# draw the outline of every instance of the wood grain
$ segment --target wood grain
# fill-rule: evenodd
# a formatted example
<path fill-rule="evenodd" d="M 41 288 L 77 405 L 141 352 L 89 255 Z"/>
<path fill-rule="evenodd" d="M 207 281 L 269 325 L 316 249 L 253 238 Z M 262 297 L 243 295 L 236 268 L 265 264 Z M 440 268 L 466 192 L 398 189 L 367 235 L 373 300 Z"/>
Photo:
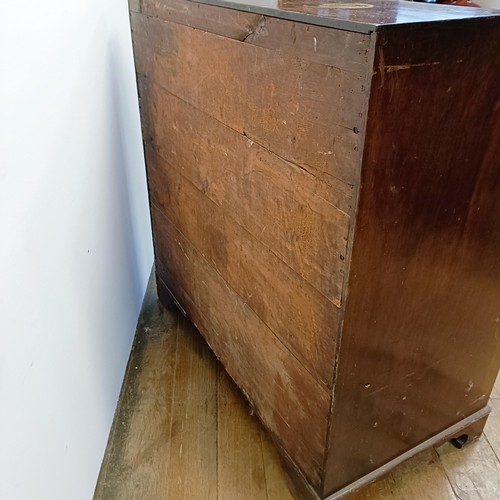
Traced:
<path fill-rule="evenodd" d="M 218 401 L 226 401 L 231 405 L 230 414 L 237 418 L 218 419 L 218 429 L 204 427 L 207 419 L 217 418 L 221 405 L 210 405 L 211 415 L 202 410 L 193 415 L 194 423 L 209 432 L 215 432 L 214 442 L 221 439 L 217 436 L 239 436 L 225 452 L 217 451 L 217 477 L 224 469 L 224 474 L 243 477 L 245 484 L 241 489 L 231 481 L 217 481 L 218 491 L 215 496 L 201 496 L 208 499 L 228 498 L 244 498 L 248 491 L 263 493 L 258 497 L 270 500 L 289 500 L 293 498 L 288 489 L 278 454 L 269 437 L 251 411 L 248 404 L 218 363 L 216 370 L 208 369 L 215 361 L 209 348 L 190 324 L 175 311 L 168 311 L 158 306 L 154 280 L 150 280 L 136 334 L 113 425 L 93 500 L 135 500 L 139 498 L 170 500 L 178 500 L 178 497 L 167 496 L 168 483 L 173 479 L 165 474 L 167 462 L 182 460 L 178 453 L 170 453 L 170 408 L 176 391 L 178 395 L 186 392 L 178 383 L 187 384 L 190 388 L 207 386 L 207 378 L 217 383 Z M 426 451 L 398 467 L 386 477 L 353 495 L 351 499 L 389 500 L 415 500 L 456 499 L 446 477 L 455 478 L 469 488 L 475 483 L 476 492 L 485 500 L 496 500 L 499 491 L 489 489 L 497 478 L 498 471 L 490 462 L 491 454 L 487 454 L 484 468 L 475 450 L 471 454 L 466 448 L 459 450 L 449 447 L 438 448 L 446 457 L 443 463 L 438 454 L 430 450 Z M 192 480 L 193 467 L 186 467 L 180 471 L 182 483 L 192 486 L 192 490 L 184 490 L 185 498 L 199 498 L 198 484 Z M 190 447 L 203 453 L 200 463 L 206 462 L 213 454 L 212 449 L 200 450 L 197 441 L 188 436 L 183 450 L 190 454 Z M 500 435 L 500 420 L 490 417 L 485 430 L 489 444 L 493 435 Z M 176 366 L 188 366 L 191 358 L 200 367 L 189 371 L 189 376 L 175 380 Z M 248 474 L 251 470 L 264 471 L 266 491 L 261 492 L 262 477 L 260 473 Z M 201 407 L 205 403 L 206 393 L 195 389 Z M 467 496 L 475 498 L 474 493 L 468 490 Z M 249 443 L 247 436 L 251 436 L 254 443 Z M 498 461 L 498 451 L 494 460 Z"/>
<path fill-rule="evenodd" d="M 174 379 L 175 387 L 173 394 L 171 410 L 172 414 L 169 432 L 170 454 L 176 456 L 175 460 L 170 459 L 164 472 L 167 479 L 166 498 L 215 498 L 217 494 L 217 380 L 213 373 L 217 370 L 214 358 L 201 347 L 197 332 L 192 328 L 187 337 L 187 342 L 177 344 L 177 360 L 182 359 L 182 363 L 176 362 Z M 197 416 L 201 414 L 206 415 L 202 421 Z M 191 472 L 188 477 L 184 473 L 188 468 Z"/>
<path fill-rule="evenodd" d="M 257 14 L 202 4 L 197 3 L 190 0 L 142 0 L 142 13 L 148 16 L 158 18 L 161 20 L 173 22 L 202 30 L 208 32 L 238 40 L 244 40 L 248 35 L 252 33 L 260 20 L 261 16 Z"/>
<path fill-rule="evenodd" d="M 208 263 L 175 228 L 172 223 L 153 206 L 152 213 L 156 253 L 158 264 L 157 270 L 163 281 L 177 293 L 178 298 L 189 317 L 204 335 L 208 342 L 231 376 L 255 406 L 262 420 L 279 441 L 289 451 L 312 483 L 318 485 L 320 480 L 319 472 L 323 457 L 326 437 L 327 417 L 330 400 L 329 395 L 278 340 L 266 326 Z"/>
<path fill-rule="evenodd" d="M 367 71 L 370 36 L 358 33 L 327 28 L 265 16 L 261 16 L 259 23 L 251 34 L 244 41 L 262 47 L 281 51 L 294 57 L 322 64 L 358 74 L 364 77 Z"/>
<path fill-rule="evenodd" d="M 483 438 L 463 448 L 459 453 L 448 443 L 437 449 L 439 458 L 457 496 L 461 500 L 496 500 L 500 495 L 500 464 L 497 457 L 486 439 Z"/>
<path fill-rule="evenodd" d="M 141 498 L 152 500 L 177 500 L 181 498 L 196 498 L 212 500 L 225 498 L 291 500 L 275 449 L 242 395 L 220 365 L 200 335 L 187 320 L 174 312 L 158 307 L 155 279 L 151 279 L 145 299 L 105 456 L 93 500 L 134 500 Z M 190 464 L 185 464 L 188 456 L 191 460 Z"/>
<path fill-rule="evenodd" d="M 400 500 L 404 499 L 421 500 L 456 500 L 455 495 L 451 485 L 440 463 L 435 451 L 431 449 L 421 453 L 394 469 L 387 477 L 372 484 L 359 491 L 346 496 L 346 500 L 368 500 L 372 499 L 383 500 Z"/>
<path fill-rule="evenodd" d="M 99 483 L 95 496 L 107 500 L 131 498 L 147 498 L 153 500 L 168 498 L 187 498 L 191 492 L 197 498 L 217 498 L 216 381 L 213 374 L 216 361 L 209 351 L 201 349 L 202 341 L 192 326 L 184 320 L 175 318 L 158 310 L 158 305 L 151 303 L 144 306 L 146 311 L 138 328 L 140 340 L 136 341 L 127 372 L 130 383 L 122 393 L 120 418 L 115 420 L 111 439 L 113 444 L 109 450 L 103 467 L 107 467 L 106 480 Z M 183 343 L 178 342 L 179 320 L 183 331 Z M 186 469 L 191 470 L 189 479 L 181 472 Z M 133 406 L 138 399 L 142 402 L 139 407 Z M 202 419 L 198 416 L 202 414 L 206 416 Z"/>
<path fill-rule="evenodd" d="M 249 426 L 246 419 L 250 418 L 249 409 L 241 405 L 237 389 L 226 373 L 221 371 L 219 380 L 218 415 L 219 420 L 218 447 L 219 456 L 225 457 L 218 470 L 218 485 L 220 493 L 218 498 L 222 500 L 259 500 L 267 497 L 265 468 L 262 456 L 262 449 L 259 425 Z"/>
<path fill-rule="evenodd" d="M 194 321 L 276 439 L 323 497 L 402 455 L 485 406 L 500 360 L 498 341 L 500 263 L 497 256 L 500 239 L 500 95 L 500 41 L 497 18 L 381 30 L 370 38 L 370 54 L 367 37 L 178 0 L 144 1 L 148 15 L 131 12 L 152 203 L 154 235 L 161 297 L 169 286 L 183 310 Z M 261 464 L 254 463 L 255 485 L 240 470 L 247 495 L 269 493 Z M 469 496 L 470 484 L 450 481 Z M 228 477 L 224 480 L 232 490 L 236 482 Z M 450 493 L 445 480 L 440 494 Z M 374 68 L 366 66 L 375 52 Z"/>
<path fill-rule="evenodd" d="M 380 38 L 368 121 L 361 190 L 337 380 L 330 447 L 332 451 L 327 468 L 326 493 L 346 484 L 486 405 L 500 362 L 498 336 L 500 264 L 498 253 L 500 237 L 500 141 L 499 72 L 493 69 L 500 67 L 500 39 L 497 25 L 466 23 L 452 30 L 427 29 L 390 32 Z M 401 116 L 426 117 L 421 120 L 400 120 Z M 462 75 L 475 73 L 476 79 L 464 79 Z M 444 132 L 463 129 L 465 135 Z"/>
<path fill-rule="evenodd" d="M 200 191 L 150 149 L 146 148 L 151 203 L 157 206 L 242 299 L 293 353 L 317 379 L 330 388 L 332 381 L 336 334 L 339 327 L 339 312 L 332 304 L 253 237 Z M 330 329 L 331 335 L 325 334 Z"/>
<path fill-rule="evenodd" d="M 119 500 L 136 498 L 163 499 L 167 489 L 168 479 L 164 473 L 168 465 L 170 454 L 170 442 L 162 437 L 169 435 L 172 410 L 172 394 L 174 387 L 174 379 L 177 339 L 177 331 L 175 318 L 161 314 L 156 305 L 152 304 L 149 307 L 150 316 L 143 317 L 143 324 L 138 327 L 138 339 L 134 345 L 126 376 L 130 383 L 122 391 L 120 402 L 121 413 L 115 419 L 101 473 L 105 478 L 98 482 L 95 497 L 104 500 Z M 143 335 L 145 327 L 154 332 L 145 342 Z M 139 408 L 134 406 L 137 397 L 142 401 Z M 157 331 L 165 331 L 169 334 L 159 336 Z"/>
<path fill-rule="evenodd" d="M 346 251 L 350 217 L 336 206 L 352 212 L 352 189 L 344 183 L 324 182 L 302 169 L 283 161 L 251 140 L 240 135 L 156 86 L 140 79 L 141 107 L 145 116 L 144 131 L 146 143 L 152 144 L 167 161 L 178 169 L 213 201 L 225 209 L 240 224 L 337 306 L 341 305 Z"/>
<path fill-rule="evenodd" d="M 205 191 L 219 204 L 227 203 L 230 207 L 232 192 L 221 192 L 220 177 L 228 175 L 236 176 L 247 175 L 253 171 L 262 172 L 271 188 L 282 190 L 290 197 L 302 203 L 317 204 L 322 200 L 348 215 L 353 214 L 353 187 L 326 173 L 312 173 L 305 169 L 284 160 L 270 151 L 179 98 L 144 77 L 138 76 L 141 107 L 144 111 L 143 128 L 145 142 L 151 143 L 160 154 L 171 163 L 180 164 L 191 181 L 197 185 L 206 184 L 206 176 L 209 171 L 219 183 L 204 185 Z M 340 215 L 333 211 L 330 217 L 338 221 Z M 264 191 L 264 187 L 258 183 L 259 192 Z M 245 192 L 238 191 L 238 196 L 244 196 Z M 186 147 L 188 140 L 190 148 Z"/>
<path fill-rule="evenodd" d="M 187 0 L 142 0 L 142 12 L 151 17 L 157 17 L 162 20 L 174 22 L 270 49 L 278 50 L 296 57 L 365 75 L 370 36 L 364 34 L 332 29 L 245 12 L 198 3 Z"/>
<path fill-rule="evenodd" d="M 293 497 L 291 493 L 281 464 L 281 460 L 277 449 L 267 432 L 262 429 L 261 434 L 262 456 L 265 469 L 267 492 L 267 500 L 293 500 Z"/>
<path fill-rule="evenodd" d="M 131 13 L 137 71 L 177 96 L 287 160 L 318 174 L 325 173 L 350 184 L 359 182 L 360 136 L 367 96 L 364 77 L 332 67 L 295 58 L 275 50 L 266 49 L 184 26 Z"/>

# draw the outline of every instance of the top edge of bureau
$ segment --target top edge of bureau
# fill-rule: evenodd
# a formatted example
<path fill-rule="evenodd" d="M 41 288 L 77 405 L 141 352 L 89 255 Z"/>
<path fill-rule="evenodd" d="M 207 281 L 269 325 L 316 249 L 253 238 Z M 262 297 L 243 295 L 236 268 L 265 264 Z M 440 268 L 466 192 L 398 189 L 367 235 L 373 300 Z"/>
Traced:
<path fill-rule="evenodd" d="M 405 0 L 364 0 L 358 2 L 351 0 L 346 1 L 312 0 L 189 0 L 195 3 L 200 3 L 290 20 L 321 26 L 368 34 L 372 32 L 394 27 L 443 23 L 489 18 L 496 18 L 500 21 L 500 11 L 471 7 L 414 2 Z"/>

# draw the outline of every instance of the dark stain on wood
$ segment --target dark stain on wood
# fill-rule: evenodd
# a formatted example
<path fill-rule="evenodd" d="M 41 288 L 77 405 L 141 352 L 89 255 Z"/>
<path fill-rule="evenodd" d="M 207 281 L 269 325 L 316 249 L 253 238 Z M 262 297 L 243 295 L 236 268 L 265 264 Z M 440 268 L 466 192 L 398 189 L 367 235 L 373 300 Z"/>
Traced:
<path fill-rule="evenodd" d="M 326 469 L 325 494 L 338 489 L 486 405 L 498 369 L 500 352 L 498 340 L 500 309 L 500 37 L 498 23 L 483 23 L 454 29 L 397 31 L 381 34 L 368 121 L 360 198 L 336 386 L 329 460 Z"/>
<path fill-rule="evenodd" d="M 340 205 L 346 210 L 352 210 L 352 189 L 340 182 L 325 183 L 305 170 L 284 161 L 264 148 L 151 83 L 140 78 L 141 103 L 144 110 L 148 110 L 143 123 L 148 141 L 164 158 L 257 239 L 337 306 L 340 306 L 345 264 L 341 257 L 346 254 L 350 217 L 334 204 Z"/>
<path fill-rule="evenodd" d="M 134 31 L 136 51 L 142 55 L 137 60 L 137 70 L 177 96 L 278 155 L 319 175 L 334 176 L 349 184 L 357 182 L 359 174 L 360 138 L 352 129 L 362 125 L 366 90 L 364 76 L 290 56 L 277 50 L 271 50 L 181 25 L 132 13 L 132 27 Z"/>
<path fill-rule="evenodd" d="M 174 168 L 147 147 L 146 152 L 151 202 L 157 205 L 230 286 L 273 332 L 316 377 L 327 387 L 331 387 L 333 372 L 332 360 L 335 350 L 335 335 L 324 335 L 325 325 L 330 325 L 333 331 L 339 324 L 339 310 L 264 246 L 218 206 L 187 180 Z"/>
<path fill-rule="evenodd" d="M 161 212 L 153 205 L 152 214 L 159 286 L 164 282 L 172 289 L 190 318 L 206 339 L 231 376 L 249 399 L 264 422 L 281 446 L 287 448 L 312 483 L 318 486 L 320 481 L 320 470 L 325 448 L 328 410 L 330 403 L 330 395 L 274 335 L 242 299 Z"/>
<path fill-rule="evenodd" d="M 499 363 L 498 336 L 500 317 L 500 144 L 500 47 L 498 18 L 412 26 L 388 26 L 369 36 L 181 0 L 145 0 L 131 3 L 131 17 L 152 213 L 159 291 L 162 300 L 175 302 L 197 327 L 252 404 L 286 456 L 320 497 L 340 489 L 460 422 L 485 407 Z"/>

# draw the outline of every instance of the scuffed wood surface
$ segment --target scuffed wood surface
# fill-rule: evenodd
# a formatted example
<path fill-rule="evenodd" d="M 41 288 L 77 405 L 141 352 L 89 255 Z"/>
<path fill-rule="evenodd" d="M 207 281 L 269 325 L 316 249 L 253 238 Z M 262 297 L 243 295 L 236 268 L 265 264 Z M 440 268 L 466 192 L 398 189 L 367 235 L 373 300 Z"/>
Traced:
<path fill-rule="evenodd" d="M 144 500 L 217 499 L 291 500 L 276 450 L 255 416 L 251 416 L 248 404 L 224 371 L 200 335 L 187 320 L 158 306 L 152 280 L 144 305 L 100 475 L 93 500 Z"/>
<path fill-rule="evenodd" d="M 456 495 L 461 500 L 494 500 L 500 497 L 500 465 L 498 456 L 494 452 L 487 439 L 482 438 L 463 448 L 459 454 L 451 444 L 447 443 L 437 449 L 441 464 L 449 479 Z"/>
<path fill-rule="evenodd" d="M 315 174 L 291 162 L 288 162 L 274 153 L 181 99 L 144 76 L 139 76 L 138 83 L 141 99 L 141 107 L 144 111 L 143 125 L 145 142 L 151 143 L 164 158 L 171 162 L 179 162 L 192 182 L 198 184 L 204 181 L 209 173 L 217 182 L 214 186 L 210 184 L 204 188 L 218 204 L 226 203 L 230 208 L 233 201 L 231 192 L 219 191 L 226 188 L 223 175 L 246 176 L 253 171 L 262 172 L 273 189 L 282 190 L 289 197 L 303 203 L 317 203 L 322 200 L 348 215 L 353 214 L 353 187 L 326 173 Z M 255 194 L 262 198 L 266 190 L 260 183 Z M 340 216 L 333 211 L 331 217 L 337 220 Z M 246 193 L 239 191 L 240 196 Z"/>
<path fill-rule="evenodd" d="M 493 385 L 500 362 L 499 324 L 500 320 L 500 171 L 499 167 L 500 151 L 500 23 L 496 21 L 466 23 L 444 29 L 395 30 L 379 35 L 364 154 L 362 180 L 339 359 L 330 446 L 332 451 L 327 469 L 327 493 L 345 485 L 484 407 Z M 450 130 L 464 130 L 463 134 L 445 133 Z"/>
<path fill-rule="evenodd" d="M 359 491 L 346 496 L 345 500 L 416 500 L 456 500 L 453 489 L 436 454 L 435 449 L 422 452 L 396 468 L 385 478 L 375 482 Z"/>
<path fill-rule="evenodd" d="M 174 375 L 175 391 L 171 402 L 170 443 L 170 455 L 176 456 L 176 460 L 170 460 L 164 474 L 170 479 L 167 484 L 167 498 L 211 498 L 217 494 L 217 451 L 215 445 L 217 430 L 217 381 L 213 375 L 217 368 L 214 358 L 200 348 L 200 340 L 192 331 L 186 342 L 178 342 Z M 201 412 L 207 415 L 203 421 L 199 423 L 198 416 Z M 183 473 L 187 469 L 192 469 L 190 476 L 186 477 Z"/>
<path fill-rule="evenodd" d="M 370 39 L 369 35 L 339 30 L 330 29 L 271 17 L 262 16 L 252 34 L 246 38 L 245 42 L 269 49 L 278 50 L 298 58 L 319 63 L 355 73 L 364 76 L 367 69 Z"/>
<path fill-rule="evenodd" d="M 314 485 L 319 485 L 324 455 L 332 380 L 351 214 L 359 174 L 360 130 L 367 98 L 363 75 L 325 64 L 325 43 L 315 39 L 317 28 L 309 35 L 297 26 L 295 40 L 288 30 L 292 24 L 259 26 L 245 14 L 232 11 L 229 22 L 225 12 L 172 0 L 164 3 L 141 2 L 141 15 L 132 13 L 131 18 L 152 204 L 156 259 L 159 276 L 200 329 L 229 372 L 259 410 L 260 417 Z M 279 30 L 288 40 L 279 48 L 265 30 Z M 295 42 L 303 58 L 291 56 Z M 363 61 L 362 39 L 356 60 Z M 340 60 L 347 54 L 340 51 L 332 56 Z"/>
<path fill-rule="evenodd" d="M 144 137 L 169 163 L 180 171 L 213 201 L 222 207 L 240 224 L 337 306 L 341 305 L 350 217 L 335 205 L 339 205 L 347 211 L 352 211 L 352 188 L 330 179 L 330 184 L 320 180 L 303 169 L 282 160 L 254 142 L 204 114 L 157 86 L 140 79 L 141 105 L 144 116 Z"/>
<path fill-rule="evenodd" d="M 157 208 L 152 206 L 152 216 L 157 262 L 157 271 L 162 281 L 172 290 L 192 321 L 203 334 L 231 376 L 253 403 L 263 422 L 296 460 L 312 484 L 318 485 L 320 480 L 319 473 L 324 456 L 330 395 L 274 335 L 244 301 L 228 285 L 191 244 Z"/>
<path fill-rule="evenodd" d="M 154 283 L 152 279 L 145 300 L 114 421 L 93 500 L 177 500 L 181 498 L 215 500 L 221 499 L 292 500 L 283 472 L 278 454 L 268 435 L 251 411 L 247 403 L 193 326 L 178 314 L 158 307 Z M 474 448 L 458 450 L 445 446 L 438 448 L 445 461 L 434 451 L 426 451 L 396 468 L 385 478 L 354 494 L 345 500 L 459 500 L 460 490 L 466 499 L 498 500 L 500 494 L 494 487 L 498 472 L 490 461 L 491 455 L 483 443 Z M 182 433 L 182 455 L 177 452 L 181 440 L 174 435 L 180 429 L 172 424 L 172 404 L 174 400 L 180 416 L 184 405 L 200 409 L 186 421 L 186 431 Z M 500 436 L 500 420 L 490 417 L 484 432 L 493 448 L 492 435 Z M 198 455 L 189 467 L 179 467 L 184 454 L 192 457 L 195 450 Z M 178 483 L 183 485 L 182 498 L 172 487 Z M 211 446 L 199 448 L 197 436 Z M 223 403 L 227 406 L 224 418 L 219 417 Z M 168 476 L 166 470 L 176 470 L 179 476 Z M 208 485 L 205 493 L 200 493 L 206 480 Z M 496 385 L 495 396 L 500 386 L 500 377 Z M 178 377 L 181 367 L 185 368 L 184 374 Z M 262 489 L 262 470 L 266 487 Z M 186 398 L 188 392 L 193 395 L 189 402 Z M 212 426 L 215 418 L 219 421 L 217 427 Z M 214 479 L 217 483 L 217 492 L 213 488 Z M 496 448 L 497 464 L 500 449 Z M 214 399 L 207 404 L 207 396 Z M 201 438 L 199 430 L 207 434 Z M 480 465 L 486 455 L 485 466 Z M 212 393 L 215 384 L 217 394 Z M 237 477 L 235 482 L 228 476 Z M 214 453 L 216 470 L 214 475 Z M 475 488 L 477 495 L 469 488 Z M 489 405 L 494 406 L 494 398 Z"/>
<path fill-rule="evenodd" d="M 199 29 L 208 32 L 238 40 L 243 40 L 253 32 L 259 21 L 262 16 L 252 13 L 222 8 L 214 6 L 196 3 L 189 0 L 142 0 L 142 13 L 149 16 Z"/>
<path fill-rule="evenodd" d="M 217 498 L 217 388 L 216 373 L 218 364 L 193 327 L 184 320 L 160 311 L 154 300 L 156 295 L 150 286 L 149 298 L 146 302 L 126 374 L 129 384 L 123 388 L 119 405 L 123 412 L 115 419 L 110 438 L 110 443 L 103 467 L 107 466 L 105 476 L 97 485 L 95 497 L 104 500 L 144 499 L 153 500 L 189 498 Z M 190 471 L 189 476 L 184 473 Z"/>
<path fill-rule="evenodd" d="M 267 432 L 261 432 L 262 454 L 266 476 L 267 495 L 266 500 L 294 500 L 292 494 L 289 489 L 289 485 L 288 481 L 285 477 L 282 466 L 282 462 L 279 453 Z"/>
<path fill-rule="evenodd" d="M 345 275 L 349 269 L 368 93 L 367 78 L 368 45 L 365 37 L 177 0 L 145 1 L 138 6 L 146 13 L 131 15 L 150 182 L 159 282 L 164 289 L 168 286 L 257 409 L 263 421 L 313 485 L 326 494 L 392 458 L 486 403 L 494 362 L 483 364 L 490 369 L 467 378 L 456 371 L 449 352 L 459 357 L 465 323 L 477 335 L 467 350 L 475 354 L 459 363 L 465 373 L 480 351 L 493 354 L 494 346 L 480 333 L 492 328 L 492 280 L 483 286 L 480 302 L 470 296 L 478 276 L 495 275 L 494 250 L 489 243 L 498 228 L 482 218 L 484 213 L 499 214 L 497 198 L 477 189 L 467 198 L 474 186 L 498 187 L 498 177 L 491 166 L 499 150 L 492 141 L 482 144 L 490 131 L 499 129 L 498 114 L 490 116 L 494 106 L 477 112 L 495 88 L 488 73 L 472 88 L 463 77 L 464 60 L 480 52 L 459 44 L 474 44 L 475 36 L 451 35 L 453 55 L 446 55 L 453 67 L 445 66 L 433 51 L 441 45 L 427 27 L 417 41 L 413 31 L 396 30 L 402 43 L 388 43 L 380 34 L 369 125 L 385 132 L 366 136 L 365 167 L 345 322 L 338 315 L 347 296 Z M 333 368 L 338 358 L 341 362 L 336 381 L 331 433 L 327 429 Z M 462 139 L 435 133 L 428 121 L 439 131 L 461 122 L 469 134 Z M 477 175 L 465 166 L 481 151 L 483 168 Z M 477 65 L 485 72 L 499 42 L 492 37 L 486 63 Z M 334 354 L 339 323 L 344 325 L 342 352 Z M 471 238 L 460 247 L 456 232 L 456 210 L 463 234 Z M 456 251 L 436 267 L 436 257 L 443 248 Z M 463 298 L 470 298 L 477 313 L 473 321 Z M 464 289 L 457 303 L 453 300 L 457 278 Z M 451 411 L 436 394 L 444 386 Z M 431 95 L 428 90 L 429 75 L 438 75 Z M 464 203 L 482 210 L 460 213 Z M 436 178 L 430 183 L 420 183 L 430 171 Z M 438 83 L 458 76 L 447 89 Z M 442 341 L 447 328 L 459 333 Z M 425 109 L 427 120 L 411 120 Z M 461 46 L 467 57 L 461 60 L 456 48 Z M 481 37 L 494 25 L 485 22 Z M 485 243 L 477 256 L 475 241 Z M 436 103 L 448 102 L 445 114 Z M 422 335 L 431 317 L 430 334 Z M 406 229 L 404 238 L 392 239 Z"/>
<path fill-rule="evenodd" d="M 242 299 L 311 372 L 327 386 L 331 387 L 333 372 L 332 360 L 335 353 L 335 338 L 339 323 L 339 311 L 333 305 L 245 230 L 172 167 L 152 152 L 150 148 L 146 148 L 151 203 L 157 206 Z M 331 335 L 324 335 L 329 328 Z"/>
<path fill-rule="evenodd" d="M 198 3 L 188 0 L 142 0 L 142 14 L 200 29 L 212 33 L 232 38 L 251 44 L 288 53 L 292 56 L 365 75 L 369 48 L 369 35 L 339 30 L 334 30 L 312 25 L 245 12 Z"/>
<path fill-rule="evenodd" d="M 319 176 L 325 174 L 336 177 L 349 184 L 357 184 L 359 180 L 360 139 L 367 96 L 364 76 L 289 56 L 278 51 L 263 48 L 181 25 L 150 18 L 132 13 L 131 17 L 133 30 L 137 72 L 147 77 L 177 96 L 290 162 L 295 163 Z"/>
<path fill-rule="evenodd" d="M 347 241 L 350 217 L 335 206 L 334 201 L 350 211 L 352 190 L 344 184 L 335 184 L 337 191 L 307 172 L 283 161 L 265 149 L 207 116 L 155 85 L 146 85 L 140 80 L 141 105 L 146 117 L 144 121 L 145 142 L 151 144 L 169 163 L 180 171 L 215 203 L 220 206 L 240 224 L 337 306 L 341 304 Z"/>
<path fill-rule="evenodd" d="M 221 460 L 218 471 L 218 484 L 220 491 L 218 498 L 222 500 L 232 500 L 236 498 L 255 500 L 267 498 L 266 475 L 262 452 L 261 431 L 260 426 L 248 426 L 247 420 L 248 416 L 248 408 L 242 405 L 239 400 L 240 395 L 229 376 L 221 370 L 219 376 L 218 413 L 219 430 L 218 435 L 218 451 L 221 457 L 231 457 L 231 460 Z"/>

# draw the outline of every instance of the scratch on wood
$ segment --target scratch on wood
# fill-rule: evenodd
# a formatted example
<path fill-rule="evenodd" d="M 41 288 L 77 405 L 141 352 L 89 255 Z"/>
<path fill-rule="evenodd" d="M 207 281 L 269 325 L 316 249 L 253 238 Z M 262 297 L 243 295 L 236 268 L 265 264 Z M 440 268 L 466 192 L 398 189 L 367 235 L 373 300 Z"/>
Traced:
<path fill-rule="evenodd" d="M 415 67 L 419 67 L 432 66 L 439 65 L 440 63 L 438 60 L 437 62 L 425 63 L 408 64 L 400 65 L 393 65 L 385 66 L 384 69 L 389 73 L 397 71 L 410 69 Z M 383 56 L 381 56 L 381 61 L 383 61 Z"/>
<path fill-rule="evenodd" d="M 387 384 L 370 393 L 369 396 L 372 396 L 380 392 L 385 390 L 390 387 L 391 384 Z"/>

